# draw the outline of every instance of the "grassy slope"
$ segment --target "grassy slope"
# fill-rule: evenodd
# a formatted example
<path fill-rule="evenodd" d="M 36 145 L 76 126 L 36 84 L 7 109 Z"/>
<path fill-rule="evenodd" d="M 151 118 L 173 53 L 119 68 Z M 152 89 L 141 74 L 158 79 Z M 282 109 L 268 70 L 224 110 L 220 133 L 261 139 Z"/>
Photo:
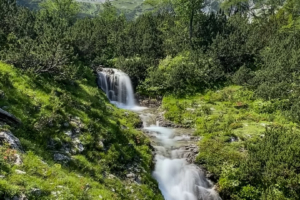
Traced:
<path fill-rule="evenodd" d="M 270 102 L 254 98 L 254 93 L 244 88 L 235 86 L 231 86 L 215 92 L 210 91 L 206 93 L 180 99 L 170 96 L 163 99 L 163 108 L 165 111 L 165 117 L 175 122 L 183 124 L 188 127 L 194 127 L 196 135 L 203 136 L 199 143 L 200 149 L 200 153 L 197 159 L 198 163 L 204 166 L 208 171 L 212 172 L 217 180 L 228 166 L 233 166 L 247 156 L 247 144 L 254 143 L 263 137 L 263 134 L 267 126 L 278 126 L 288 127 L 294 129 L 298 129 L 298 125 L 291 122 L 285 118 L 283 113 L 275 109 L 281 106 L 280 101 Z M 222 179 L 219 180 L 220 187 L 222 187 Z"/>
<path fill-rule="evenodd" d="M 97 199 L 101 196 L 105 199 L 162 199 L 156 183 L 150 175 L 151 155 L 149 148 L 149 140 L 133 128 L 140 122 L 136 114 L 118 109 L 110 104 L 103 93 L 98 89 L 92 71 L 87 68 L 82 70 L 82 77 L 75 82 L 63 83 L 58 83 L 50 78 L 39 77 L 26 74 L 6 64 L 0 63 L 0 92 L 3 96 L 0 100 L 0 107 L 5 106 L 6 110 L 21 119 L 23 123 L 21 127 L 9 127 L 5 125 L 0 125 L 0 129 L 10 129 L 20 140 L 26 153 L 22 155 L 23 164 L 17 167 L 3 158 L 8 156 L 6 146 L 0 148 L 0 174 L 6 177 L 0 179 L 0 198 L 7 196 L 11 197 L 22 193 L 31 199 Z M 86 149 L 81 153 L 77 152 L 71 155 L 72 160 L 67 163 L 55 163 L 53 159 L 53 153 L 61 151 L 62 145 L 71 144 L 71 138 L 63 133 L 69 130 L 79 128 L 69 120 L 78 117 L 83 125 L 80 130 L 79 138 Z M 139 185 L 128 181 L 125 175 L 129 173 L 128 168 L 134 164 L 140 172 L 134 172 L 140 175 L 143 184 Z M 55 149 L 48 149 L 50 139 L 56 141 Z M 16 168 L 27 173 L 22 175 L 16 173 Z M 32 192 L 34 187 L 41 190 L 41 194 Z M 103 141 L 104 147 L 99 146 L 99 141 Z M 63 126 L 67 122 L 71 123 L 69 127 Z"/>

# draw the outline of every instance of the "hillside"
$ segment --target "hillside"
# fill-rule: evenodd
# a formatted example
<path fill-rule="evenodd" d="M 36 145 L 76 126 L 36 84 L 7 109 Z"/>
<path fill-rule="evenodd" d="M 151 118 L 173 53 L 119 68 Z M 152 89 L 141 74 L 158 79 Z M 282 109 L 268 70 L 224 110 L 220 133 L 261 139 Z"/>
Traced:
<path fill-rule="evenodd" d="M 136 18 L 143 13 L 144 13 L 151 10 L 151 6 L 149 5 L 145 5 L 143 4 L 144 0 L 137 0 L 133 1 L 127 0 L 112 0 L 114 1 L 110 1 L 114 7 L 115 6 L 118 10 L 120 12 L 125 13 L 125 14 L 128 19 L 132 19 Z M 79 3 L 80 9 L 80 13 L 83 15 L 93 16 L 96 15 L 103 10 L 102 4 L 106 1 L 104 0 L 77 0 L 75 1 Z M 39 3 L 43 2 L 45 0 L 18 0 L 17 2 L 19 5 L 27 7 L 31 9 L 39 9 Z"/>
<path fill-rule="evenodd" d="M 83 67 L 81 78 L 73 82 L 57 82 L 50 78 L 25 73 L 4 63 L 0 63 L 0 108 L 12 114 L 21 120 L 21 125 L 8 124 L 1 122 L 0 129 L 1 135 L 11 132 L 20 140 L 21 148 L 16 150 L 10 145 L 0 146 L 0 198 L 26 195 L 29 199 L 143 199 L 162 199 L 156 183 L 151 176 L 151 168 L 152 156 L 149 147 L 149 140 L 140 132 L 133 129 L 140 124 L 138 116 L 131 112 L 118 109 L 110 104 L 101 90 L 97 88 L 94 75 L 90 69 Z"/>

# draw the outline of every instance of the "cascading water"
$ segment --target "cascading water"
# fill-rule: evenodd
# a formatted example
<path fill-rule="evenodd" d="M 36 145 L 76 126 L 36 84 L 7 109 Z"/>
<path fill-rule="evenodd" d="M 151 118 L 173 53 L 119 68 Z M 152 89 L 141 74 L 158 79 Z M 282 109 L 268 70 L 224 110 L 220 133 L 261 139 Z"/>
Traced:
<path fill-rule="evenodd" d="M 212 184 L 207 180 L 204 172 L 200 168 L 193 164 L 187 162 L 186 157 L 190 155 L 190 151 L 186 149 L 185 145 L 192 143 L 191 138 L 189 134 L 183 134 L 183 133 L 191 130 L 186 129 L 172 129 L 159 126 L 159 123 L 152 119 L 156 119 L 155 114 L 151 113 L 151 109 L 146 109 L 135 105 L 134 95 L 130 79 L 126 73 L 116 69 L 112 69 L 104 68 L 98 72 L 98 85 L 106 94 L 110 101 L 119 107 L 132 110 L 138 111 L 143 122 L 144 129 L 152 139 L 152 143 L 157 145 L 153 147 L 156 149 L 155 165 L 155 169 L 153 173 L 154 178 L 158 181 L 159 185 L 165 200 L 221 200 L 216 191 L 212 188 Z"/>
<path fill-rule="evenodd" d="M 131 81 L 127 74 L 117 69 L 103 68 L 102 70 L 97 72 L 98 74 L 98 85 L 106 94 L 110 101 L 119 107 L 123 108 L 127 108 L 129 109 L 135 107 L 135 102 L 133 90 L 132 86 Z"/>

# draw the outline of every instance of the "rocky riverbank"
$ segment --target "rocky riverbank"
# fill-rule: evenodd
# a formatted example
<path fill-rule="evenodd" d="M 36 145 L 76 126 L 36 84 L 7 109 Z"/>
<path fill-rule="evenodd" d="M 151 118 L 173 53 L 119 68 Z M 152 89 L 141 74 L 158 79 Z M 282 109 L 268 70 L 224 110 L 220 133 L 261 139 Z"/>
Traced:
<path fill-rule="evenodd" d="M 143 122 L 143 131 L 150 138 L 154 157 L 153 163 L 154 167 L 153 171 L 153 175 L 159 183 L 160 188 L 165 198 L 165 199 L 180 200 L 184 199 L 211 200 L 221 199 L 213 188 L 215 186 L 207 178 L 206 172 L 200 167 L 195 165 L 195 161 L 199 151 L 197 143 L 201 138 L 193 136 L 193 130 L 184 128 L 169 121 L 164 119 L 163 112 L 157 107 L 147 109 L 139 112 L 141 119 Z M 183 186 L 188 184 L 188 187 Z M 177 187 L 176 191 L 173 190 Z"/>

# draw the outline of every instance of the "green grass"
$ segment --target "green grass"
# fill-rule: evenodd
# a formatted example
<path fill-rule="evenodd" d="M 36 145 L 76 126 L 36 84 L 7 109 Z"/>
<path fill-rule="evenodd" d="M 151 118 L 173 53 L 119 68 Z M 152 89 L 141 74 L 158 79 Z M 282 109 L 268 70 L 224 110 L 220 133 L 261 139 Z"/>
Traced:
<path fill-rule="evenodd" d="M 298 125 L 289 121 L 283 112 L 279 109 L 283 102 L 277 101 L 270 102 L 255 98 L 254 93 L 246 88 L 235 86 L 230 86 L 217 91 L 209 91 L 203 94 L 199 94 L 183 98 L 177 98 L 173 96 L 164 97 L 162 107 L 165 111 L 165 117 L 170 120 L 183 125 L 189 128 L 195 128 L 195 135 L 203 137 L 199 143 L 200 151 L 196 161 L 210 172 L 214 174 L 215 181 L 219 179 L 224 167 L 238 164 L 239 162 L 247 156 L 247 145 L 255 143 L 262 138 L 267 127 L 286 127 L 290 129 L 298 129 Z"/>
<path fill-rule="evenodd" d="M 23 165 L 17 166 L 5 159 L 8 147 L 2 145 L 0 153 L 0 174 L 6 176 L 0 179 L 0 197 L 12 197 L 16 195 L 24 194 L 30 199 L 99 199 L 101 195 L 103 199 L 162 199 L 156 182 L 151 176 L 151 169 L 152 157 L 149 147 L 150 141 L 140 132 L 134 129 L 139 122 L 139 117 L 134 113 L 119 109 L 109 103 L 103 92 L 97 88 L 94 75 L 89 68 L 82 68 L 80 77 L 75 81 L 58 82 L 49 77 L 38 76 L 16 69 L 9 65 L 0 62 L 0 93 L 5 94 L 0 100 L 0 106 L 23 121 L 21 126 L 13 126 L 1 125 L 0 129 L 9 129 L 19 138 L 26 153 L 22 155 Z M 79 138 L 85 149 L 82 153 L 65 153 L 61 151 L 61 147 L 67 144 L 72 146 L 72 139 L 63 132 L 73 129 L 78 129 L 77 124 L 71 121 L 76 118 L 80 120 L 81 124 Z M 128 166 L 134 164 L 140 172 L 136 173 L 141 177 L 142 184 L 130 183 L 125 176 L 129 173 Z M 65 163 L 54 162 L 53 157 L 54 152 L 60 152 L 70 157 L 72 161 Z M 57 141 L 54 149 L 48 146 L 50 140 Z M 26 174 L 17 174 L 15 169 L 24 170 Z M 41 190 L 40 194 L 33 192 L 35 188 Z M 71 125 L 68 127 L 63 126 L 67 121 Z M 99 146 L 99 141 L 103 141 L 104 147 Z"/>

